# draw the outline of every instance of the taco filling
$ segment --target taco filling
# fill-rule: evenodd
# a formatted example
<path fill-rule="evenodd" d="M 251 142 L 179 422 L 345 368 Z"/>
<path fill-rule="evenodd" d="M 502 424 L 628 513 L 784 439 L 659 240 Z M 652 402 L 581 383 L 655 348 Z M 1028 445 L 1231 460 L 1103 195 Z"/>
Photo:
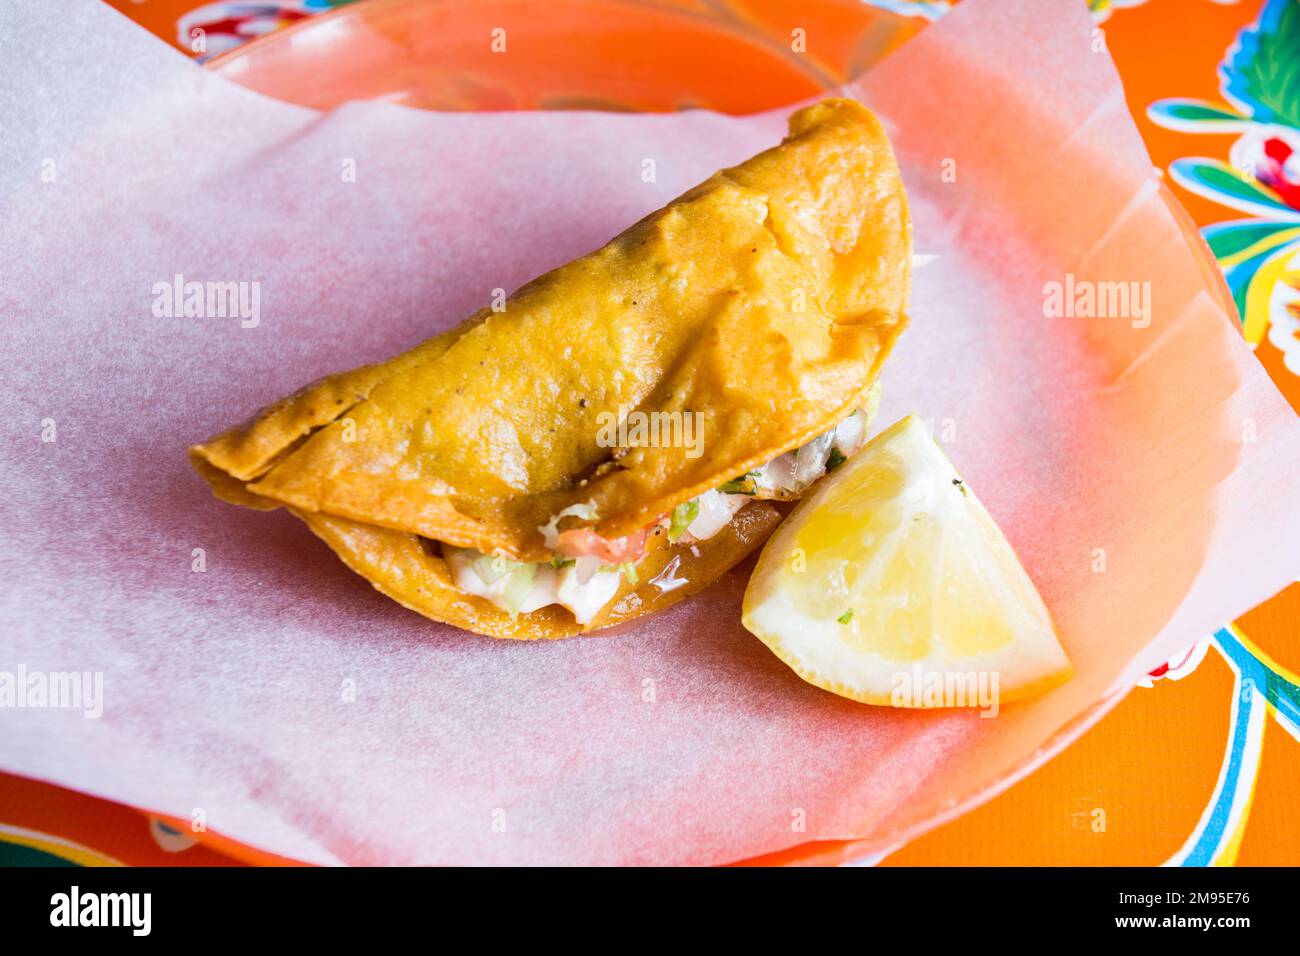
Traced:
<path fill-rule="evenodd" d="M 440 552 L 451 572 L 455 585 L 464 592 L 484 599 L 513 616 L 556 604 L 571 612 L 577 624 L 587 625 L 615 598 L 624 579 L 633 586 L 639 583 L 638 567 L 653 536 L 666 534 L 668 541 L 689 546 L 716 536 L 752 500 L 791 500 L 799 498 L 817 481 L 863 447 L 878 404 L 879 383 L 871 389 L 866 406 L 804 445 L 678 506 L 635 535 L 610 541 L 583 527 L 560 532 L 557 524 L 565 517 L 596 518 L 593 509 L 580 505 L 566 510 L 538 529 L 554 552 L 548 561 L 526 562 L 441 543 Z M 663 590 L 671 589 L 677 580 L 670 574 L 654 581 Z"/>

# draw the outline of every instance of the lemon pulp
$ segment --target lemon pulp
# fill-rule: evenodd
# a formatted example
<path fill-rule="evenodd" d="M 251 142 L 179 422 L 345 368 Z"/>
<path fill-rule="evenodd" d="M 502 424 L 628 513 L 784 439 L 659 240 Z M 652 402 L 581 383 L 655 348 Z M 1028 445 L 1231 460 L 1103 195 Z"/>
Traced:
<path fill-rule="evenodd" d="M 1007 540 L 919 419 L 909 415 L 874 439 L 797 507 L 765 547 L 744 598 L 743 623 L 807 681 L 848 697 L 873 703 L 898 703 L 899 676 L 916 672 L 941 674 L 996 674 L 998 695 L 1005 701 L 1068 678 L 1071 667 L 1057 640 L 1046 608 Z"/>

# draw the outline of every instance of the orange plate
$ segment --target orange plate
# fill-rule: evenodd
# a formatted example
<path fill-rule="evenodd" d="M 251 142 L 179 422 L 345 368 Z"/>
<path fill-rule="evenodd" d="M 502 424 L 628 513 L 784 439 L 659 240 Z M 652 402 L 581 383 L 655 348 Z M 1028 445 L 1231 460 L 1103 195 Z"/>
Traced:
<path fill-rule="evenodd" d="M 383 100 L 436 110 L 595 109 L 667 111 L 693 107 L 748 114 L 798 101 L 844 83 L 916 32 L 922 22 L 867 7 L 858 0 L 831 0 L 795 5 L 766 0 L 727 3 L 635 2 L 628 0 L 548 0 L 543 14 L 535 0 L 370 0 L 301 22 L 212 59 L 209 66 L 228 79 L 273 97 L 324 110 L 349 100 Z"/>

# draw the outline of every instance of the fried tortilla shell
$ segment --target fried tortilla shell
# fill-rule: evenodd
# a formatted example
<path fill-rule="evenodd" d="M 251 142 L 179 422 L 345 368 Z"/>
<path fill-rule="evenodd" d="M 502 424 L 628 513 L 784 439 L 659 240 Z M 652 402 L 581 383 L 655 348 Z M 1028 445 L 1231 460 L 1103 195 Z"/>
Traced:
<path fill-rule="evenodd" d="M 553 606 L 512 619 L 505 611 L 453 588 L 445 564 L 424 542 L 444 542 L 531 562 L 551 557 L 540 528 L 570 505 L 589 505 L 595 519 L 567 518 L 561 529 L 582 526 L 613 539 L 638 531 L 682 503 L 812 439 L 862 406 L 906 320 L 911 258 L 910 224 L 904 191 L 887 137 L 874 115 L 853 100 L 828 100 L 793 114 L 785 141 L 736 167 L 721 171 L 592 253 L 527 283 L 498 311 L 484 308 L 457 328 L 389 361 L 320 380 L 241 425 L 191 449 L 192 460 L 220 497 L 253 507 L 289 506 L 351 566 L 388 595 L 425 615 L 498 636 L 557 636 L 583 630 L 563 608 Z M 632 411 L 700 422 L 700 443 L 613 448 L 601 435 Z M 706 586 L 762 540 L 728 531 L 698 544 L 688 591 Z M 618 596 L 588 630 L 660 606 L 634 590 Z M 744 509 L 754 527 L 775 523 L 775 509 L 756 501 Z"/>

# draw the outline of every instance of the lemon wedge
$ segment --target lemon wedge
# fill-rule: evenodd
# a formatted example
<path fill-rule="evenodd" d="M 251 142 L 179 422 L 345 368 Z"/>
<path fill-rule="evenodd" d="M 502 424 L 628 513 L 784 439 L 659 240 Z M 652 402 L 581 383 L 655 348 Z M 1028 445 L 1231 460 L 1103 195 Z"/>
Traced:
<path fill-rule="evenodd" d="M 1045 690 L 1069 678 L 1073 670 L 1056 637 L 1048 611 L 1006 538 L 919 418 L 908 416 L 877 436 L 798 505 L 765 546 L 744 596 L 742 623 L 808 683 L 861 702 L 905 707 L 992 706 Z"/>

